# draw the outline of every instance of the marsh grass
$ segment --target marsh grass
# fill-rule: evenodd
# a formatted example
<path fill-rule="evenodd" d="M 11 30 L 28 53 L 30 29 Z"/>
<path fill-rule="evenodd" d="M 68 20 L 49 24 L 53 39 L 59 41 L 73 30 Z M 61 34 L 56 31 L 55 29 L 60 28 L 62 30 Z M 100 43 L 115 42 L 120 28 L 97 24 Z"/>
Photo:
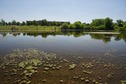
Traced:
<path fill-rule="evenodd" d="M 60 27 L 58 26 L 35 26 L 31 25 L 33 26 L 15 26 L 17 28 L 18 30 L 16 31 L 59 31 L 60 29 Z M 11 31 L 12 29 L 10 28 L 14 27 L 14 26 L 0 26 L 0 31 Z"/>

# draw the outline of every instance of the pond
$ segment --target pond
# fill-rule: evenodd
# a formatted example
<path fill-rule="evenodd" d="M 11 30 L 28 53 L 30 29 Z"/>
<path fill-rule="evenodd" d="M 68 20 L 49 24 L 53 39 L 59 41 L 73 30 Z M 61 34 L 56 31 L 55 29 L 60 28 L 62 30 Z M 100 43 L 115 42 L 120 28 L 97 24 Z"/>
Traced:
<path fill-rule="evenodd" d="M 125 84 L 126 82 L 126 33 L 124 32 L 71 32 L 65 31 L 55 32 L 57 31 L 49 32 L 41 32 L 37 31 L 39 32 L 0 32 L 0 64 L 1 62 L 0 71 L 0 80 L 4 80 L 0 82 L 0 84 L 9 84 L 13 83 L 20 84 L 44 84 L 42 83 L 49 84 L 61 84 L 59 83 L 68 84 L 85 84 L 83 83 L 93 84 L 91 83 L 98 84 L 100 83 L 105 84 Z M 26 65 L 23 67 L 18 65 L 23 62 L 25 62 L 28 61 Z M 56 58 L 57 59 L 49 59 L 50 58 L 54 57 L 55 54 Z M 29 72 L 29 67 L 32 66 L 32 70 Z M 31 71 L 33 72 L 33 70 L 37 71 L 33 74 L 31 74 Z M 36 66 L 33 63 L 37 61 Z M 31 55 L 34 55 L 30 57 L 27 57 Z M 37 69 L 33 68 L 33 67 L 37 67 Z M 28 74 L 28 73 L 30 73 L 30 78 Z M 42 52 L 44 53 L 40 54 L 38 54 Z M 27 74 L 25 73 L 23 72 L 27 72 Z M 48 56 L 48 59 L 47 58 L 46 56 Z M 21 57 L 24 56 L 24 58 Z"/>

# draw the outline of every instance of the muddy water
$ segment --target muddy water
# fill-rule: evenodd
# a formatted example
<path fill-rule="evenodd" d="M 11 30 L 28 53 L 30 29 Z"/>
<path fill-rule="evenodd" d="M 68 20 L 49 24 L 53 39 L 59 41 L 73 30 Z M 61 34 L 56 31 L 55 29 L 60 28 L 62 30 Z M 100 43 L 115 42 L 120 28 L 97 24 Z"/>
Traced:
<path fill-rule="evenodd" d="M 98 83 L 107 84 L 125 84 L 126 80 L 126 34 L 125 32 L 121 33 L 115 33 L 111 32 L 107 33 L 106 32 L 102 33 L 80 32 L 0 32 L 0 58 L 1 56 L 0 62 L 2 65 L 0 68 L 0 81 L 1 79 L 0 84 L 17 84 L 21 83 L 42 84 L 62 84 L 60 83 L 67 84 L 100 84 Z M 27 50 L 32 49 L 46 52 L 48 54 L 52 53 L 56 54 L 57 59 L 54 59 L 50 61 L 48 60 L 44 60 L 37 58 L 31 57 L 33 58 L 25 58 L 25 56 L 23 60 L 20 56 L 23 54 L 18 54 L 18 60 L 11 61 L 12 56 L 8 60 L 8 56 L 13 55 L 12 50 L 16 50 L 17 49 L 21 50 L 25 49 Z M 28 77 L 23 78 L 25 77 L 23 76 L 27 74 L 22 74 L 25 69 L 19 68 L 18 64 L 26 59 L 38 59 L 43 62 L 42 63 L 41 65 L 37 66 L 36 73 L 32 74 L 32 76 Z M 45 66 L 45 64 L 56 64 L 53 67 Z M 70 69 L 70 66 L 75 65 L 73 64 L 77 65 Z M 8 65 L 7 63 L 8 61 L 12 62 Z M 16 74 L 15 72 L 14 74 L 15 70 L 16 68 Z M 23 55 L 26 56 L 29 54 Z M 28 52 L 31 53 L 32 56 L 32 52 Z M 24 53 L 26 52 L 21 52 Z"/>

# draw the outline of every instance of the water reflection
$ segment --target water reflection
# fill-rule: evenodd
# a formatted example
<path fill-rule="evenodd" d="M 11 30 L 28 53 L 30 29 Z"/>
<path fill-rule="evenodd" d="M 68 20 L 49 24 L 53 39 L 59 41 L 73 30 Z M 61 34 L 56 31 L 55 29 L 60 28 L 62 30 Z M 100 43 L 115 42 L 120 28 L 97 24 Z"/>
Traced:
<path fill-rule="evenodd" d="M 0 80 L 1 78 L 0 84 L 5 84 L 14 83 L 18 84 L 22 81 L 26 79 L 26 74 L 27 74 L 29 69 L 26 66 L 26 69 L 21 69 L 18 65 L 25 62 L 27 63 L 25 66 L 28 64 L 33 67 L 31 60 L 40 60 L 43 62 L 37 68 L 37 73 L 31 77 L 26 80 L 31 80 L 32 84 L 38 84 L 43 81 L 40 79 L 48 79 L 47 84 L 50 84 L 59 83 L 62 77 L 66 84 L 69 84 L 74 81 L 75 83 L 76 84 L 84 84 L 84 82 L 83 78 L 85 79 L 90 78 L 87 80 L 90 80 L 89 84 L 94 80 L 96 80 L 96 83 L 111 84 L 119 84 L 126 79 L 126 74 L 125 76 L 126 70 L 126 33 L 124 32 L 119 33 L 113 32 L 79 32 L 81 31 L 75 32 L 62 31 L 58 32 L 41 32 L 37 31 L 39 32 L 0 32 L 0 63 L 2 66 L 0 69 Z M 55 55 L 57 56 L 55 60 L 47 60 L 46 62 L 44 57 L 40 58 L 44 55 L 39 52 L 43 52 L 43 51 L 47 53 L 43 54 L 47 56 L 51 55 L 51 56 Z M 69 66 L 73 65 L 70 63 L 76 64 L 76 65 L 75 69 L 71 70 L 69 70 Z M 47 65 L 51 65 L 49 64 L 57 65 L 52 67 L 54 67 L 54 69 L 49 66 L 44 66 Z M 16 52 L 8 54 L 13 50 L 16 50 Z M 75 78 L 76 76 L 79 77 L 78 82 Z M 27 71 L 27 73 L 24 73 L 24 70 Z M 17 73 L 15 75 L 15 71 L 16 69 Z M 45 74 L 45 71 L 48 73 L 50 74 Z M 49 53 L 55 53 L 53 54 L 48 54 Z M 18 83 L 14 81 L 19 81 Z M 30 68 L 33 69 L 34 72 L 34 68 Z M 24 76 L 25 78 L 21 78 Z M 59 67 L 60 65 L 60 68 L 56 68 Z M 30 61 L 28 60 L 31 59 Z M 23 84 L 25 83 L 20 83 Z"/>
<path fill-rule="evenodd" d="M 117 41 L 124 40 L 126 43 L 126 33 L 124 32 L 119 33 L 121 34 L 116 34 L 112 33 L 111 35 L 111 33 L 107 34 L 103 33 L 104 34 L 100 33 L 91 33 L 85 32 L 81 31 L 83 32 L 79 31 L 75 32 L 76 31 L 67 32 L 69 31 L 64 31 L 60 32 L 62 31 L 58 32 L 38 32 L 40 31 L 36 32 L 0 32 L 0 36 L 1 35 L 4 37 L 6 37 L 7 34 L 10 34 L 14 36 L 14 37 L 18 36 L 22 33 L 24 37 L 25 36 L 35 36 L 33 37 L 41 36 L 43 38 L 47 38 L 49 36 L 63 35 L 64 36 L 74 36 L 76 38 L 83 36 L 88 35 L 93 39 L 97 40 L 101 40 L 105 43 L 107 43 L 111 41 L 112 37 L 113 37 L 115 41 Z"/>

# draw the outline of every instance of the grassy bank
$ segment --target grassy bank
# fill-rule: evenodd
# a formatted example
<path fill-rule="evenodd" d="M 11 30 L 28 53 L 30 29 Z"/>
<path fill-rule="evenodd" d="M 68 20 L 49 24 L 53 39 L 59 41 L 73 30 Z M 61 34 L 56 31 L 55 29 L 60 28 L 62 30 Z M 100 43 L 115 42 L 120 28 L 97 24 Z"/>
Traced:
<path fill-rule="evenodd" d="M 59 31 L 60 29 L 60 27 L 56 26 L 14 26 L 18 29 L 15 31 Z M 0 31 L 12 31 L 12 27 L 15 27 L 13 26 L 0 26 Z"/>

